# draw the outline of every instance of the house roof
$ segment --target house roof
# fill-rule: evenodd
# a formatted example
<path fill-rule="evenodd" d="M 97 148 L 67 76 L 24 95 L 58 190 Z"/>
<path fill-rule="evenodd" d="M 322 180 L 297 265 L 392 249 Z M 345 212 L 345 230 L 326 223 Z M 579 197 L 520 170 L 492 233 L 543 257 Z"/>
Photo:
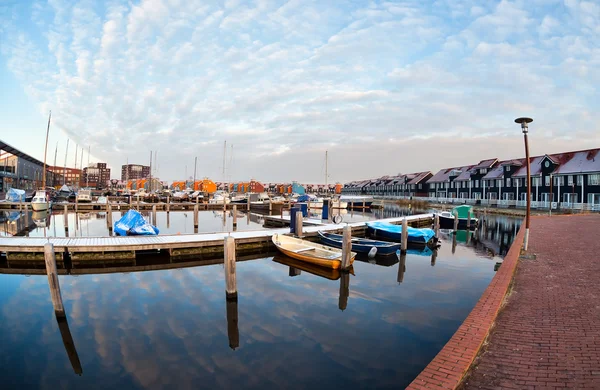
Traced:
<path fill-rule="evenodd" d="M 406 175 L 409 179 L 408 183 L 407 184 L 411 185 L 418 184 L 420 183 L 430 175 L 432 175 L 433 174 L 429 171 L 425 171 L 425 172 L 414 173 L 412 174 Z M 410 177 L 413 176 L 412 178 Z"/>
<path fill-rule="evenodd" d="M 503 163 L 500 163 L 490 170 L 482 179 L 483 180 L 487 180 L 498 179 L 503 177 L 504 169 Z"/>
<path fill-rule="evenodd" d="M 460 167 L 446 168 L 439 171 L 428 180 L 427 183 L 445 182 L 449 181 L 449 177 L 451 172 L 457 170 L 457 171 L 461 171 L 461 174 L 465 171 L 471 168 L 473 166 L 463 166 L 465 167 Z"/>
<path fill-rule="evenodd" d="M 521 166 L 524 164 L 525 160 L 526 159 L 512 159 L 510 160 L 502 161 L 500 165 L 504 166 L 508 165 L 515 166 Z"/>
<path fill-rule="evenodd" d="M 494 159 L 489 159 L 480 161 L 477 165 L 473 166 L 472 169 L 489 168 L 490 168 L 499 160 L 496 158 L 492 158 Z"/>
<path fill-rule="evenodd" d="M 536 176 L 541 173 L 542 163 L 546 157 L 557 165 L 552 173 L 556 175 L 562 175 L 588 173 L 600 172 L 600 148 L 592 149 L 579 151 L 560 153 L 534 157 L 530 160 L 531 168 L 531 175 Z M 513 177 L 526 177 L 526 164 L 513 174 Z"/>

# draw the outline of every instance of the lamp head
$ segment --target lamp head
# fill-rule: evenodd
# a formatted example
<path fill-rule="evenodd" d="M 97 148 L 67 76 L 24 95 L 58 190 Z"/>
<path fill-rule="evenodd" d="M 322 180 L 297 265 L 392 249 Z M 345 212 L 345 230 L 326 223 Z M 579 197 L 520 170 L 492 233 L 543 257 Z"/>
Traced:
<path fill-rule="evenodd" d="M 522 117 L 515 119 L 515 122 L 521 124 L 522 131 L 524 134 L 528 133 L 528 124 L 532 122 L 533 120 L 533 119 L 526 117 Z"/>

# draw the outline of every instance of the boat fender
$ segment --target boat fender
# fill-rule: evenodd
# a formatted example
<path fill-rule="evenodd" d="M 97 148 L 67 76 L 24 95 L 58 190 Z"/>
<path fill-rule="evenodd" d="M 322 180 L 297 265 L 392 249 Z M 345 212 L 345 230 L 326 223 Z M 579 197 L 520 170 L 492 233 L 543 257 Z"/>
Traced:
<path fill-rule="evenodd" d="M 377 253 L 377 247 L 373 246 L 370 250 L 368 254 L 368 257 L 371 258 L 375 257 Z"/>
<path fill-rule="evenodd" d="M 333 222 L 336 224 L 340 224 L 341 223 L 343 219 L 341 215 L 335 215 L 333 218 Z"/>

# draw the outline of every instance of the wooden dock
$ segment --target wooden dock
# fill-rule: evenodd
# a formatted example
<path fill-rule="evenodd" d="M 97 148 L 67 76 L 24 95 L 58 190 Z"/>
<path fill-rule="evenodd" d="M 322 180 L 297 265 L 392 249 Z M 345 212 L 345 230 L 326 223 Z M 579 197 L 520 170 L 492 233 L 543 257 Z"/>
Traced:
<path fill-rule="evenodd" d="M 155 205 L 157 211 L 192 211 L 197 204 L 200 211 L 209 210 L 223 210 L 224 204 L 218 204 L 187 202 L 173 202 L 167 203 L 163 202 L 153 203 L 147 203 L 142 201 L 138 202 L 134 200 L 131 204 L 124 202 L 109 202 L 113 211 L 117 211 L 133 209 L 140 210 L 152 210 Z M 54 203 L 51 210 L 63 210 L 66 205 L 67 210 L 80 212 L 99 211 L 107 211 L 107 203 L 99 203 L 95 202 L 89 203 L 84 203 L 66 202 L 64 203 Z M 27 208 L 31 211 L 31 204 L 27 202 L 10 202 L 0 201 L 0 210 L 25 210 Z M 244 204 L 228 204 L 224 207 L 228 210 L 232 210 L 234 205 L 236 205 L 239 211 L 247 210 L 247 205 Z"/>
<path fill-rule="evenodd" d="M 291 218 L 290 216 L 273 215 L 275 216 L 264 216 L 264 227 L 285 227 L 290 226 Z M 302 220 L 304 226 L 319 226 L 327 224 L 319 219 L 310 218 L 306 218 Z"/>
<path fill-rule="evenodd" d="M 0 253 L 6 256 L 7 261 L 11 263 L 19 261 L 36 261 L 44 259 L 44 245 L 49 242 L 53 244 L 58 264 L 69 259 L 72 263 L 102 261 L 108 259 L 132 259 L 139 255 L 150 253 L 161 253 L 173 258 L 207 256 L 222 256 L 225 237 L 230 236 L 235 238 L 237 255 L 243 256 L 259 251 L 272 250 L 271 236 L 276 233 L 281 234 L 289 234 L 289 228 L 223 233 L 166 235 L 151 236 L 99 237 L 52 237 L 48 238 L 34 237 L 0 237 Z M 327 224 L 315 226 L 309 226 L 303 229 L 303 235 L 308 238 L 316 237 L 319 230 L 333 232 L 341 232 L 345 224 Z M 406 216 L 409 225 L 418 227 L 431 226 L 433 219 L 433 214 L 420 214 L 422 215 Z M 366 227 L 365 222 L 347 223 L 351 228 L 353 234 L 360 235 L 365 233 Z M 401 223 L 404 217 L 382 219 L 381 221 L 397 224 Z"/>

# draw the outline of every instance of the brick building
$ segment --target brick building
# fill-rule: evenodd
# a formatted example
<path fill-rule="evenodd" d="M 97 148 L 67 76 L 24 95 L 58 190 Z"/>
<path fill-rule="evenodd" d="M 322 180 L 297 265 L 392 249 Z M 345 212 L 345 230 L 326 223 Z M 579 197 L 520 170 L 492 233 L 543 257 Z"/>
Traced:
<path fill-rule="evenodd" d="M 150 175 L 150 167 L 148 166 L 136 164 L 130 164 L 126 165 L 122 165 L 121 176 L 122 181 L 139 179 L 148 178 Z"/>
<path fill-rule="evenodd" d="M 110 168 L 108 168 L 106 163 L 95 163 L 90 166 L 83 169 L 83 173 L 82 184 L 89 187 L 100 189 L 106 188 L 109 186 L 110 178 Z"/>

